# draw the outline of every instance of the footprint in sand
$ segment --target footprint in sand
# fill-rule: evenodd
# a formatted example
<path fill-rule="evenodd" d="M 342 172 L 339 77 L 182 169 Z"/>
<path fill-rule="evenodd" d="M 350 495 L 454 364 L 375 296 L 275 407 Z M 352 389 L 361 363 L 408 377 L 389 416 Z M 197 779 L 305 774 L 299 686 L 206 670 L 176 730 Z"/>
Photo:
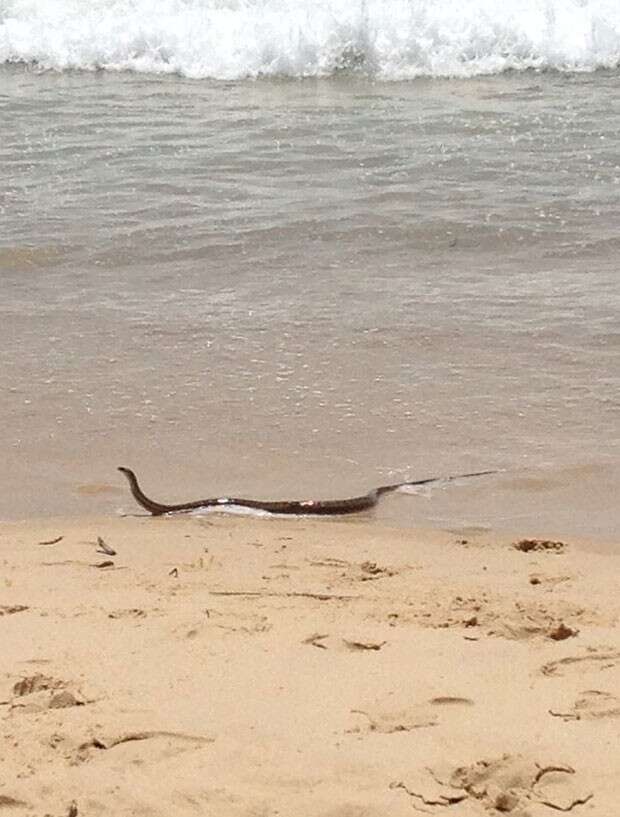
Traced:
<path fill-rule="evenodd" d="M 383 578 L 387 578 L 398 575 L 398 571 L 392 568 L 379 566 L 375 562 L 365 561 L 359 566 L 360 568 L 361 574 L 359 578 L 360 581 L 370 581 Z"/>
<path fill-rule="evenodd" d="M 90 761 L 114 749 L 114 760 L 124 765 L 128 763 L 142 763 L 146 760 L 155 761 L 168 758 L 182 753 L 214 742 L 213 738 L 163 730 L 146 730 L 98 735 L 79 745 L 75 753 L 74 762 L 79 763 Z M 141 744 L 146 740 L 153 744 L 147 749 Z"/>
<path fill-rule="evenodd" d="M 561 584 L 572 581 L 574 577 L 570 575 L 550 575 L 539 573 L 532 573 L 529 578 L 529 584 L 533 586 L 541 585 L 551 589 Z"/>
<path fill-rule="evenodd" d="M 574 720 L 588 720 L 606 718 L 620 718 L 620 698 L 610 693 L 599 690 L 585 690 L 571 706 L 560 710 L 549 710 L 551 715 L 562 718 L 567 721 Z"/>
<path fill-rule="evenodd" d="M 351 582 L 365 582 L 378 580 L 395 576 L 411 568 L 406 567 L 397 569 L 392 567 L 379 565 L 375 562 L 368 560 L 358 564 L 340 559 L 327 557 L 319 560 L 307 560 L 311 566 L 316 567 L 330 568 L 338 572 L 339 578 Z"/>
<path fill-rule="evenodd" d="M 516 601 L 508 606 L 500 597 L 490 598 L 482 593 L 479 598 L 457 596 L 446 604 L 438 601 L 421 612 L 417 620 L 423 626 L 439 629 L 456 628 L 470 630 L 463 637 L 475 641 L 483 634 L 513 640 L 524 640 L 543 638 L 559 641 L 577 636 L 580 632 L 576 624 L 598 622 L 600 618 L 597 613 L 562 599 Z M 393 618 L 387 623 L 394 624 Z"/>
<path fill-rule="evenodd" d="M 561 620 L 555 620 L 551 618 L 547 620 L 536 620 L 531 618 L 513 619 L 507 618 L 488 631 L 488 635 L 496 635 L 512 640 L 526 640 L 540 637 L 556 641 L 560 641 L 578 636 L 580 631 L 575 627 L 566 624 Z"/>
<path fill-rule="evenodd" d="M 529 814 L 531 808 L 540 805 L 556 811 L 567 812 L 592 799 L 593 793 L 586 790 L 575 781 L 575 770 L 571 767 L 560 763 L 550 762 L 540 763 L 524 756 L 507 754 L 499 758 L 481 760 L 472 764 L 456 767 L 425 769 L 414 772 L 404 780 L 392 783 L 390 788 L 402 790 L 411 800 L 416 809 L 433 814 L 468 800 L 472 810 L 467 814 L 486 815 L 490 812 Z"/>
<path fill-rule="evenodd" d="M 586 673 L 606 670 L 616 667 L 620 661 L 620 651 L 594 651 L 581 656 L 570 656 L 544 664 L 541 668 L 540 672 L 544 675 L 549 676 L 562 676 L 572 673 Z"/>
<path fill-rule="evenodd" d="M 121 608 L 116 610 L 110 611 L 107 615 L 108 618 L 113 619 L 121 619 L 125 618 L 134 619 L 141 619 L 147 617 L 147 612 L 139 608 Z"/>
<path fill-rule="evenodd" d="M 384 709 L 373 710 L 369 712 L 361 709 L 350 710 L 352 714 L 358 716 L 358 723 L 346 732 L 350 733 L 371 732 L 382 734 L 411 731 L 415 729 L 436 726 L 438 722 L 438 717 L 442 708 L 467 708 L 474 705 L 474 701 L 466 697 L 454 696 L 438 696 L 429 700 L 428 704 L 420 704 L 398 710 Z"/>
<path fill-rule="evenodd" d="M 436 726 L 438 722 L 437 717 L 429 708 L 422 706 L 395 711 L 381 711 L 369 713 L 363 710 L 351 710 L 351 714 L 357 715 L 358 723 L 346 731 L 350 734 L 361 733 L 367 733 L 390 734 L 410 731 L 421 728 Z"/>
<path fill-rule="evenodd" d="M 72 687 L 73 685 L 65 681 L 41 674 L 37 674 L 22 678 L 13 685 L 12 691 L 11 710 L 19 710 L 23 712 L 38 712 L 48 709 L 59 709 L 85 705 L 87 701 L 80 691 Z"/>

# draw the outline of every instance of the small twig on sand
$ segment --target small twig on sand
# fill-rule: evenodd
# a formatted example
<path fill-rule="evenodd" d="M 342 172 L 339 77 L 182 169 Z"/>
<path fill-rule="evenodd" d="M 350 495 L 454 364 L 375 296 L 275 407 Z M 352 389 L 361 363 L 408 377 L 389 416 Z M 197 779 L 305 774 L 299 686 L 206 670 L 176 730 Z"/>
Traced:
<path fill-rule="evenodd" d="M 387 642 L 386 641 L 378 642 L 368 642 L 352 641 L 345 639 L 341 639 L 347 648 L 353 651 L 363 651 L 367 650 L 376 651 L 380 650 Z"/>
<path fill-rule="evenodd" d="M 307 644 L 322 649 L 327 649 L 326 645 L 320 642 L 324 639 L 327 638 L 329 634 L 318 634 L 318 633 L 310 636 L 302 641 L 303 644 Z"/>
<path fill-rule="evenodd" d="M 13 605 L 0 605 L 0 616 L 10 615 L 28 610 L 29 608 L 27 605 L 15 604 Z"/>
<path fill-rule="evenodd" d="M 97 547 L 96 551 L 100 553 L 104 553 L 104 554 L 109 556 L 113 556 L 117 555 L 116 551 L 105 543 L 105 542 L 102 538 L 98 536 L 97 539 Z"/>
<path fill-rule="evenodd" d="M 262 591 L 218 591 L 212 590 L 210 595 L 225 596 L 265 597 L 294 598 L 309 598 L 323 601 L 334 600 L 357 600 L 365 597 L 356 595 L 343 595 L 305 592 L 284 592 Z"/>
<path fill-rule="evenodd" d="M 559 717 L 566 721 L 571 720 L 580 720 L 581 716 L 577 713 L 572 712 L 561 712 L 550 709 L 548 711 L 551 716 L 555 717 Z"/>
<path fill-rule="evenodd" d="M 53 545 L 58 543 L 65 537 L 62 535 L 50 540 L 41 541 L 36 544 L 40 545 Z"/>

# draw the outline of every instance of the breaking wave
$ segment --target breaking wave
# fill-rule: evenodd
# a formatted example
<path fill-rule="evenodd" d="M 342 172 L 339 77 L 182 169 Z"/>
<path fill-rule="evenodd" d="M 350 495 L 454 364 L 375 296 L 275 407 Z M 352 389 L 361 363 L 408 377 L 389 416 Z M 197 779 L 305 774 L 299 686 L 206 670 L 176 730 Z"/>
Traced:
<path fill-rule="evenodd" d="M 526 69 L 582 71 L 617 67 L 620 63 L 620 2 L 614 0 L 427 0 L 0 0 L 0 63 L 28 63 L 42 69 L 127 70 L 150 73 L 173 73 L 192 78 L 235 79 L 251 77 L 327 77 L 340 72 L 362 72 L 382 80 L 399 80 L 420 77 L 464 77 Z"/>

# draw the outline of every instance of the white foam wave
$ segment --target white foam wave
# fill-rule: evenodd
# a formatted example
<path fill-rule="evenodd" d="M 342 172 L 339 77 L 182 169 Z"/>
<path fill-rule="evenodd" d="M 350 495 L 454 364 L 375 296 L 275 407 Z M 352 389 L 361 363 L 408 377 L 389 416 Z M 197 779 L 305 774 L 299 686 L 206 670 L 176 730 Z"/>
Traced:
<path fill-rule="evenodd" d="M 363 70 L 380 79 L 407 79 L 422 76 L 466 77 L 525 68 L 583 71 L 620 66 L 620 2 L 616 0 L 457 0 L 0 0 L 0 62 L 32 62 L 45 69 L 101 69 L 180 74 L 186 77 L 228 79 L 264 76 L 326 76 L 342 70 Z"/>

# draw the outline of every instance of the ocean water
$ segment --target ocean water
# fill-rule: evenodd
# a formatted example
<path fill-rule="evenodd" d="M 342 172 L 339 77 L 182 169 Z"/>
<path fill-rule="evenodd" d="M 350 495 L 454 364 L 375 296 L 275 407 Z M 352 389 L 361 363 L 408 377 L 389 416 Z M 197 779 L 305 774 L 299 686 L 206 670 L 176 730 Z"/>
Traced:
<path fill-rule="evenodd" d="M 114 513 L 135 508 L 116 465 L 134 467 L 148 493 L 166 502 L 234 494 L 270 498 L 335 497 L 360 493 L 379 483 L 496 467 L 499 475 L 386 498 L 370 518 L 396 524 L 502 528 L 530 535 L 583 535 L 612 540 L 619 535 L 620 433 L 620 151 L 620 7 L 615 1 L 438 2 L 222 2 L 127 0 L 0 0 L 0 447 L 0 519 L 37 515 Z"/>

